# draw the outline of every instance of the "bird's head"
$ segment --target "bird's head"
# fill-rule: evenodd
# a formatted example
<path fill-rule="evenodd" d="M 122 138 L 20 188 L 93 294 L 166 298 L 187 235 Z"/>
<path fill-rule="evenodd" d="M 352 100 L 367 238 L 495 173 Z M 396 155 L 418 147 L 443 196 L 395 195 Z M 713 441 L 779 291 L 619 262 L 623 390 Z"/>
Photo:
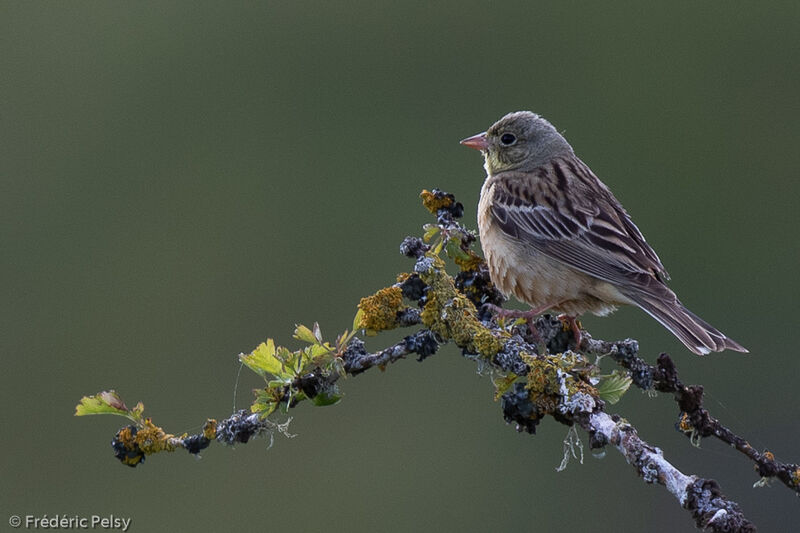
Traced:
<path fill-rule="evenodd" d="M 507 114 L 490 127 L 487 131 L 462 140 L 461 144 L 481 151 L 485 158 L 485 166 L 488 174 L 492 175 L 509 170 L 517 170 L 526 171 L 535 169 L 548 161 L 553 157 L 561 155 L 572 154 L 572 149 L 564 137 L 559 134 L 552 124 L 543 118 L 529 111 L 520 111 Z"/>

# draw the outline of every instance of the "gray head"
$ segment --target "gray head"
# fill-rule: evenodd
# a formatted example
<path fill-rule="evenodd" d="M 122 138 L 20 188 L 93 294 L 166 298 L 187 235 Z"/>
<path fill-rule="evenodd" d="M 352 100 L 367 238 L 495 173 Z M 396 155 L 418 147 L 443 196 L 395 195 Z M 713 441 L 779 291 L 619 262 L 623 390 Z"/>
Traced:
<path fill-rule="evenodd" d="M 485 158 L 487 172 L 492 175 L 509 170 L 532 170 L 540 166 L 555 156 L 573 154 L 571 146 L 547 120 L 529 111 L 520 111 L 506 114 L 485 132 L 463 140 L 462 144 L 481 150 Z"/>

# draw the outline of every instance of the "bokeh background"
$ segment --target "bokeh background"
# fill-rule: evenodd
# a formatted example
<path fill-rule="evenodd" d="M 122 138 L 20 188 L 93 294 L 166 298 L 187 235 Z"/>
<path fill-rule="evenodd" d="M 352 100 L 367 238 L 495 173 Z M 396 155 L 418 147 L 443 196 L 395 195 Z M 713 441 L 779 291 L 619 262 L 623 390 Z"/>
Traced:
<path fill-rule="evenodd" d="M 645 485 L 614 450 L 556 473 L 567 428 L 546 419 L 536 436 L 520 435 L 504 423 L 490 381 L 450 345 L 422 364 L 409 360 L 343 382 L 344 401 L 332 408 L 297 407 L 291 414 L 294 439 L 259 440 L 233 449 L 211 446 L 199 461 L 185 453 L 154 456 L 136 470 L 119 465 L 108 444 L 124 419 L 72 417 L 79 397 L 113 387 L 173 433 L 197 432 L 206 417 L 225 418 L 233 408 L 238 355 L 270 336 L 293 347 L 293 324 L 319 322 L 330 337 L 350 324 L 358 299 L 388 284 L 411 263 L 398 254 L 398 243 L 430 220 L 417 199 L 420 189 L 438 187 L 457 194 L 472 225 L 483 172 L 479 155 L 457 143 L 512 110 L 533 109 L 551 120 L 626 206 L 673 276 L 672 286 L 688 306 L 752 351 L 695 357 L 643 312 L 627 308 L 606 319 L 586 318 L 585 325 L 595 336 L 611 339 L 635 336 L 651 361 L 663 350 L 674 354 L 684 382 L 705 384 L 711 411 L 759 448 L 769 448 L 780 460 L 800 462 L 797 340 L 800 135 L 800 3 L 653 3 L 460 2 L 189 2 L 83 3 L 3 2 L 0 6 L 0 218 L 2 321 L 0 530 L 11 514 L 113 515 L 132 518 L 131 531 L 273 530 L 278 531 L 693 531 L 691 519 L 663 488 Z M 758 490 L 751 463 L 712 439 L 697 449 L 672 428 L 678 411 L 671 398 L 632 391 L 611 410 L 623 415 L 684 472 L 715 478 L 762 531 L 787 531 L 800 520 L 797 498 L 780 484 Z M 244 370 L 235 403 L 246 408 L 260 380 Z M 403 332 L 373 339 L 372 347 L 393 343 Z"/>

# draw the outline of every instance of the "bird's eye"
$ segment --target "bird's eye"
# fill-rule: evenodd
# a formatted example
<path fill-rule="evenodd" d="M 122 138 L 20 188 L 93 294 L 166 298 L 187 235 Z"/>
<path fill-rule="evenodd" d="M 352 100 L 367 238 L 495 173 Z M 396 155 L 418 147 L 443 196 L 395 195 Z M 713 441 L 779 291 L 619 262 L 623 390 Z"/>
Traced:
<path fill-rule="evenodd" d="M 500 138 L 500 142 L 505 146 L 510 146 L 514 144 L 517 140 L 516 136 L 510 133 L 504 133 Z"/>

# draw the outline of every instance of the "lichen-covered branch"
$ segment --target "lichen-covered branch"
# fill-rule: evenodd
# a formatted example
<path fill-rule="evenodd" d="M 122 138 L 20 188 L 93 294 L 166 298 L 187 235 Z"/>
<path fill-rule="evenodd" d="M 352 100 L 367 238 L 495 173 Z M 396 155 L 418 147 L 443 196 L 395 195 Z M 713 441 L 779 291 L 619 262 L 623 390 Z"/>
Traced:
<path fill-rule="evenodd" d="M 578 336 L 569 328 L 578 326 L 545 314 L 532 323 L 499 319 L 491 312 L 505 300 L 492 284 L 485 262 L 471 249 L 477 237 L 458 222 L 464 208 L 449 194 L 435 190 L 422 192 L 423 205 L 436 216 L 436 223 L 426 225 L 423 238 L 407 237 L 399 247 L 402 254 L 414 260 L 413 268 L 397 276 L 394 283 L 361 300 L 351 329 L 326 342 L 318 325 L 296 327 L 293 337 L 305 345 L 293 351 L 268 339 L 248 354 L 240 354 L 241 362 L 264 379 L 264 387 L 257 389 L 249 413 L 241 410 L 223 421 L 208 419 L 201 434 L 176 436 L 167 433 L 144 416 L 141 403 L 130 410 L 113 390 L 83 398 L 75 414 L 116 414 L 129 418 L 133 424 L 121 429 L 112 441 L 116 456 L 125 464 L 136 467 L 150 454 L 184 448 L 195 455 L 215 441 L 222 444 L 245 443 L 255 437 L 287 432 L 287 423 L 279 424 L 270 416 L 277 411 L 284 413 L 305 399 L 318 406 L 332 405 L 340 401 L 339 381 L 345 376 L 356 376 L 374 367 L 383 368 L 414 353 L 420 361 L 436 353 L 441 344 L 453 343 L 469 358 L 478 360 L 490 369 L 505 420 L 531 435 L 547 416 L 560 423 L 587 431 L 591 448 L 615 447 L 647 482 L 664 485 L 692 515 L 698 527 L 713 531 L 750 531 L 754 529 L 735 504 L 722 495 L 715 481 L 684 474 L 665 459 L 661 450 L 643 441 L 631 425 L 606 410 L 633 384 L 643 389 L 672 393 L 681 411 L 678 427 L 695 442 L 701 437 L 714 436 L 735 447 L 755 462 L 762 479 L 776 477 L 796 492 L 800 483 L 799 465 L 778 463 L 769 452 L 758 453 L 747 442 L 720 424 L 702 405 L 703 387 L 681 384 L 672 360 L 664 353 L 653 366 L 640 357 L 636 340 L 610 342 L 594 339 L 587 331 Z M 355 332 L 373 336 L 383 331 L 417 326 L 417 330 L 382 350 L 370 352 Z M 611 359 L 619 366 L 613 372 L 601 370 L 599 361 Z M 459 269 L 454 277 L 445 270 L 448 259 Z"/>
<path fill-rule="evenodd" d="M 637 471 L 646 483 L 657 483 L 664 486 L 680 502 L 681 506 L 690 511 L 697 527 L 704 530 L 727 532 L 733 531 L 740 532 L 755 531 L 755 527 L 744 516 L 736 503 L 724 498 L 716 481 L 691 475 L 686 475 L 665 459 L 662 451 L 642 440 L 633 427 L 618 416 L 609 414 L 603 411 L 597 411 L 585 416 L 576 417 L 576 422 L 590 434 L 590 447 L 603 447 L 609 444 L 615 447 Z"/>
<path fill-rule="evenodd" d="M 687 386 L 680 381 L 674 362 L 666 353 L 660 354 L 655 365 L 651 365 L 638 356 L 638 343 L 631 339 L 615 342 L 602 341 L 593 339 L 587 334 L 584 338 L 581 348 L 587 354 L 610 356 L 621 366 L 627 369 L 635 385 L 645 390 L 652 390 L 672 394 L 680 410 L 676 427 L 687 436 L 693 444 L 698 445 L 701 438 L 714 437 L 731 446 L 752 460 L 761 479 L 757 484 L 762 485 L 772 478 L 776 478 L 792 490 L 800 494 L 800 464 L 778 462 L 770 451 L 759 452 L 743 438 L 726 427 L 703 407 L 703 387 L 699 385 Z"/>

